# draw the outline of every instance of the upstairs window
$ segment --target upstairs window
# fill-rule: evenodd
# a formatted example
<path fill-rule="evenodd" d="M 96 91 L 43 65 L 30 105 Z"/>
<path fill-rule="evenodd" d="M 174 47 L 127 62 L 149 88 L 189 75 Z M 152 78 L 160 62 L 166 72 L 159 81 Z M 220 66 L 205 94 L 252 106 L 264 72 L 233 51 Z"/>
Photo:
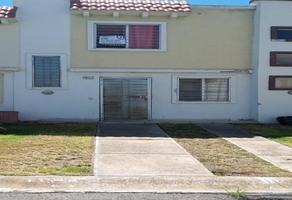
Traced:
<path fill-rule="evenodd" d="M 160 29 L 159 25 L 129 25 L 129 39 L 128 37 L 129 44 L 129 48 L 132 49 L 159 49 L 160 47 Z"/>
<path fill-rule="evenodd" d="M 178 100 L 181 102 L 226 102 L 230 101 L 229 86 L 229 78 L 208 78 L 204 79 L 188 78 L 179 78 L 179 95 Z"/>
<path fill-rule="evenodd" d="M 273 26 L 275 27 L 271 27 L 271 39 L 275 40 L 279 40 L 292 42 L 292 27 L 284 26 L 286 27 L 282 26 L 284 27 L 279 27 Z"/>
<path fill-rule="evenodd" d="M 131 22 L 127 23 L 112 23 L 114 24 L 106 23 L 90 22 L 89 27 L 93 26 L 93 36 L 89 35 L 89 39 L 93 42 L 89 41 L 89 49 L 94 50 L 141 50 L 150 50 L 158 51 L 165 50 L 166 47 L 165 42 L 166 41 L 165 34 L 165 23 L 135 23 Z"/>
<path fill-rule="evenodd" d="M 61 87 L 61 60 L 60 56 L 33 56 L 33 87 Z"/>
<path fill-rule="evenodd" d="M 105 25 L 97 24 L 96 27 L 96 48 L 126 48 L 126 26 L 124 25 Z"/>
<path fill-rule="evenodd" d="M 292 68 L 292 52 L 271 52 L 270 57 L 270 65 L 273 66 L 291 66 Z"/>

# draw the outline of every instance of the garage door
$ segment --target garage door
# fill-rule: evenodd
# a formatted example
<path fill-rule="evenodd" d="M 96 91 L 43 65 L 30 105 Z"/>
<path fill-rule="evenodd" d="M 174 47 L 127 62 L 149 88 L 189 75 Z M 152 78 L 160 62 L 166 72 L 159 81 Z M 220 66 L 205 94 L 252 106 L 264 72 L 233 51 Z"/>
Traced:
<path fill-rule="evenodd" d="M 103 96 L 102 94 L 103 100 L 102 99 L 103 109 L 103 120 L 144 120 L 148 119 L 148 106 L 149 108 L 148 101 L 149 97 L 148 92 L 148 78 L 134 78 L 130 79 L 118 78 L 104 78 L 102 86 Z"/>

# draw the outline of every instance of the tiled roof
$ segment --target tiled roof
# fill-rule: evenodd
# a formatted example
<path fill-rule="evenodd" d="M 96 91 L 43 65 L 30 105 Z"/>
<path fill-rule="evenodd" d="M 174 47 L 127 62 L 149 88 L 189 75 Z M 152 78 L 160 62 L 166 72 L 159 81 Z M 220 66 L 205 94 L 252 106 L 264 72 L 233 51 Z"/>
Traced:
<path fill-rule="evenodd" d="M 16 16 L 17 7 L 16 7 L 0 6 L 0 18 L 15 18 Z"/>
<path fill-rule="evenodd" d="M 99 11 L 145 11 L 149 12 L 153 11 L 164 12 L 190 12 L 191 8 L 189 4 L 184 0 L 71 0 L 71 10 L 75 10 L 88 11 L 92 10 Z"/>

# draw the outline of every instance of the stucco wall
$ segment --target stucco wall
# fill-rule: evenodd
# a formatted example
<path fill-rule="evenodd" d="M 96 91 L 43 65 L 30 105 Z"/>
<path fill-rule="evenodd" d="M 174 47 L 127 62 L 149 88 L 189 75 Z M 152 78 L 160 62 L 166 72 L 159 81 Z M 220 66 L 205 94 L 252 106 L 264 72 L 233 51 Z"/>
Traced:
<path fill-rule="evenodd" d="M 20 58 L 19 55 L 20 42 L 19 37 L 19 24 L 17 23 L 12 23 L 14 24 L 10 24 L 4 25 L 5 24 L 0 25 L 0 70 L 1 68 L 2 67 L 19 67 Z"/>
<path fill-rule="evenodd" d="M 291 18 L 292 18 L 292 1 L 259 1 L 257 4 L 257 9 L 255 21 L 257 28 L 255 31 L 255 49 L 253 61 L 255 65 L 254 84 L 258 86 L 257 90 L 252 89 L 258 93 L 253 96 L 253 110 L 257 110 L 257 113 L 254 113 L 254 117 L 261 122 L 274 122 L 278 116 L 292 115 L 292 95 L 289 95 L 287 90 L 285 91 L 272 91 L 268 89 L 268 81 L 270 75 L 284 75 L 282 76 L 292 75 L 292 67 L 270 67 L 270 51 L 292 51 L 292 46 L 291 42 L 272 41 L 270 32 L 271 26 L 292 26 Z"/>
<path fill-rule="evenodd" d="M 96 67 L 105 68 L 109 67 L 130 68 L 225 68 L 250 68 L 251 62 L 251 44 L 253 28 L 253 10 L 250 9 L 236 10 L 214 8 L 210 9 L 196 8 L 189 16 L 176 19 L 171 19 L 167 17 L 146 18 L 138 17 L 122 17 L 117 18 L 96 16 L 86 17 L 79 15 L 71 15 L 71 61 L 72 67 Z M 89 51 L 88 48 L 87 22 L 91 20 L 110 21 L 116 20 L 127 21 L 155 21 L 167 23 L 167 52 L 115 52 Z"/>
<path fill-rule="evenodd" d="M 26 101 L 26 106 L 21 106 L 21 120 L 56 120 L 67 121 L 97 120 L 100 116 L 100 98 L 99 94 L 100 86 L 99 82 L 101 77 L 123 77 L 127 78 L 132 77 L 146 77 L 151 78 L 152 82 L 152 119 L 156 120 L 233 120 L 250 119 L 250 79 L 250 75 L 246 74 L 236 74 L 232 75 L 228 74 L 225 75 L 233 77 L 231 93 L 232 102 L 222 103 L 211 102 L 177 103 L 172 102 L 172 96 L 176 88 L 172 85 L 173 76 L 190 76 L 195 77 L 208 76 L 211 74 L 204 74 L 191 73 L 185 74 L 155 73 L 81 73 L 69 72 L 68 80 L 70 87 L 67 91 L 55 91 L 54 95 L 41 95 L 39 90 L 34 90 L 30 93 L 35 97 Z M 26 97 L 26 91 L 22 91 L 18 94 Z M 83 76 L 90 76 L 94 79 L 83 79 Z M 221 76 L 225 74 L 212 74 L 211 76 Z"/>
<path fill-rule="evenodd" d="M 50 96 L 42 94 L 43 89 L 28 87 L 32 85 L 32 74 L 31 55 L 61 55 L 69 60 L 62 65 L 62 69 L 65 73 L 61 73 L 66 77 L 62 82 L 66 87 L 68 78 L 66 73 L 67 69 L 70 65 L 69 59 L 70 53 L 70 23 L 69 2 L 66 0 L 51 0 L 47 1 L 33 0 L 16 0 L 15 3 L 19 8 L 18 13 L 18 18 L 21 30 L 21 46 L 20 50 L 21 54 L 21 70 L 15 73 L 15 90 L 14 94 L 15 98 L 14 105 L 14 110 L 20 112 L 20 118 L 24 120 L 46 118 L 59 118 L 61 112 L 64 119 L 71 113 L 70 109 L 65 109 L 68 107 L 72 107 L 76 106 L 75 101 L 77 94 L 75 94 L 76 90 L 69 93 L 67 88 L 60 88 L 54 89 L 54 96 Z M 80 117 L 82 117 L 82 113 L 80 113 Z"/>
<path fill-rule="evenodd" d="M 4 100 L 4 75 L 2 72 L 0 75 L 0 104 L 3 104 Z"/>

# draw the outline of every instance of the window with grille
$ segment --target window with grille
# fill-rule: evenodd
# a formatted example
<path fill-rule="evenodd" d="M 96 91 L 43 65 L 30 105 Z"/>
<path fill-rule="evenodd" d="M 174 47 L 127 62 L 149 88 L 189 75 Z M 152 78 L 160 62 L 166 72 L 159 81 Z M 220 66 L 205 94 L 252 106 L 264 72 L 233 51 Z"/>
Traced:
<path fill-rule="evenodd" d="M 229 86 L 230 82 L 229 78 L 208 78 L 204 79 L 188 78 L 179 78 L 179 93 L 178 97 L 179 101 L 186 102 L 226 102 L 230 101 L 230 97 Z"/>
<path fill-rule="evenodd" d="M 61 87 L 61 60 L 60 56 L 33 56 L 33 86 L 36 87 Z"/>
<path fill-rule="evenodd" d="M 161 34 L 161 25 L 157 24 L 95 24 L 96 30 L 96 43 L 95 48 L 98 49 L 106 48 L 113 49 L 152 49 L 156 50 L 161 49 L 161 40 L 160 42 Z"/>

